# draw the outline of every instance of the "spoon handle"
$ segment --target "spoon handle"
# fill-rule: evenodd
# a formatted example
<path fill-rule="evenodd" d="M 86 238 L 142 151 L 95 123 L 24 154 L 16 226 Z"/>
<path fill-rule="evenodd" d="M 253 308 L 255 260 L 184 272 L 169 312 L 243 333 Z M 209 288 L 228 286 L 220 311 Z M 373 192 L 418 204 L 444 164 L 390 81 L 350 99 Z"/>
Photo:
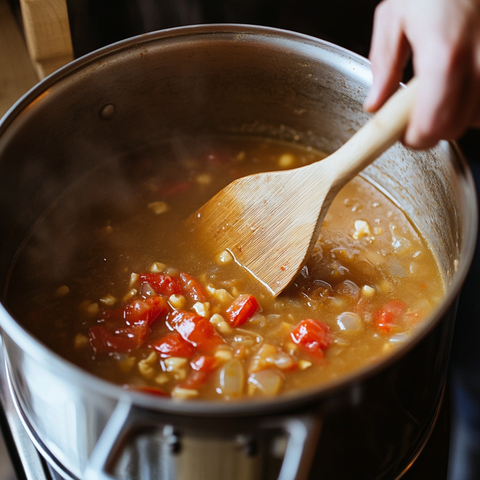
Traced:
<path fill-rule="evenodd" d="M 363 126 L 341 147 L 324 161 L 331 163 L 332 175 L 336 179 L 333 184 L 341 187 L 377 158 L 403 136 L 412 110 L 416 94 L 418 81 L 414 77 L 405 88 L 400 88 L 378 111 L 367 123 Z"/>

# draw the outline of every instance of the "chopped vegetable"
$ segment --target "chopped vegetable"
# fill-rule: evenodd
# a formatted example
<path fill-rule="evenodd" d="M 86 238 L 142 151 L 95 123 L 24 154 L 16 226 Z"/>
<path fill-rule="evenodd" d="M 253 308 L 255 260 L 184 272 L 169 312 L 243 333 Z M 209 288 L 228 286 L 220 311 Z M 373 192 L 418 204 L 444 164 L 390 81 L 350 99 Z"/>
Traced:
<path fill-rule="evenodd" d="M 160 353 L 161 358 L 174 357 L 181 357 L 190 358 L 195 355 L 195 349 L 193 345 L 185 340 L 183 338 L 178 332 L 172 332 L 152 343 L 150 346 Z"/>
<path fill-rule="evenodd" d="M 398 322 L 401 316 L 406 309 L 406 304 L 402 301 L 395 299 L 388 302 L 380 309 L 375 311 L 373 314 L 374 323 L 379 330 L 385 333 L 389 333 L 394 327 L 398 326 Z"/>
<path fill-rule="evenodd" d="M 149 283 L 155 290 L 158 295 L 163 295 L 168 296 L 182 293 L 182 289 L 178 280 L 172 276 L 162 273 L 142 273 L 138 275 L 142 283 Z"/>
<path fill-rule="evenodd" d="M 295 344 L 300 346 L 312 355 L 318 358 L 324 358 L 324 350 L 329 347 L 330 343 L 329 326 L 320 321 L 312 319 L 305 319 L 297 325 L 291 333 L 291 337 Z"/>
<path fill-rule="evenodd" d="M 125 307 L 125 317 L 127 325 L 139 325 L 145 323 L 148 325 L 152 325 L 160 316 L 166 314 L 168 311 L 168 305 L 166 300 L 160 296 L 156 296 L 145 299 L 138 299 L 133 301 Z"/>
<path fill-rule="evenodd" d="M 228 321 L 233 327 L 237 327 L 243 324 L 247 321 L 254 315 L 258 308 L 258 303 L 256 299 L 253 295 L 244 294 L 237 297 L 226 311 L 226 317 Z"/>
<path fill-rule="evenodd" d="M 204 302 L 207 300 L 208 296 L 206 291 L 202 284 L 196 279 L 190 275 L 186 273 L 182 272 L 180 275 L 181 282 L 183 291 L 185 296 L 189 297 L 192 301 L 199 302 Z"/>
<path fill-rule="evenodd" d="M 193 313 L 185 311 L 177 311 L 171 313 L 168 317 L 168 323 L 188 342 L 198 349 L 201 353 L 210 354 L 214 354 L 216 349 L 219 345 L 224 344 L 224 340 L 216 331 L 212 324 L 205 318 Z"/>
<path fill-rule="evenodd" d="M 108 354 L 114 352 L 121 352 L 126 353 L 142 345 L 146 338 L 149 330 L 148 325 L 136 325 L 129 327 L 125 327 L 111 331 L 107 327 L 99 325 L 91 327 L 89 338 L 93 351 L 98 355 Z"/>

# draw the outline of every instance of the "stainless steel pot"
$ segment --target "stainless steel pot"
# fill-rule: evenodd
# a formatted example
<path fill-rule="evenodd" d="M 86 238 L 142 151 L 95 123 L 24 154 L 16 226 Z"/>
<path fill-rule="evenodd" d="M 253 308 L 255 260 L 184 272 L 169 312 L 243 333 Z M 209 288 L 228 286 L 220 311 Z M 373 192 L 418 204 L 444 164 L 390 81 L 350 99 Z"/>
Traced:
<path fill-rule="evenodd" d="M 416 153 L 398 145 L 369 167 L 364 176 L 387 192 L 404 210 L 429 241 L 445 277 L 447 291 L 444 300 L 411 341 L 382 363 L 364 368 L 343 379 L 306 391 L 263 401 L 218 403 L 178 402 L 127 391 L 99 379 L 66 362 L 31 336 L 9 313 L 8 294 L 4 295 L 0 318 L 10 384 L 20 414 L 35 443 L 53 465 L 66 477 L 92 479 L 275 479 L 287 480 L 308 478 L 312 460 L 312 478 L 333 479 L 364 479 L 399 478 L 420 452 L 431 431 L 441 401 L 450 346 L 456 298 L 473 255 L 477 226 L 477 210 L 472 177 L 455 145 L 444 142 L 428 152 Z M 260 135 L 309 145 L 332 152 L 368 118 L 361 107 L 372 78 L 368 61 L 336 46 L 303 35 L 267 28 L 233 25 L 217 25 L 173 29 L 145 35 L 121 42 L 74 61 L 36 86 L 14 106 L 0 124 L 0 283 L 5 292 L 14 255 L 39 218 L 70 184 L 104 160 L 168 138 L 203 132 Z"/>

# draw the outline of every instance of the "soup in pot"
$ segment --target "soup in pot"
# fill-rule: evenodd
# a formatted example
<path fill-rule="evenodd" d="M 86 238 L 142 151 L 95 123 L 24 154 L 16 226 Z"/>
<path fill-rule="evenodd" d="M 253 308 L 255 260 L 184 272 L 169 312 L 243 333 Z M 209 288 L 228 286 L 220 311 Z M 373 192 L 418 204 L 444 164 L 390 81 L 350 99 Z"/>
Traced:
<path fill-rule="evenodd" d="M 376 362 L 404 343 L 435 307 L 444 293 L 444 284 L 432 251 L 404 213 L 383 193 L 359 175 L 339 193 L 325 219 L 314 253 L 286 291 L 276 298 L 237 264 L 228 251 L 218 251 L 185 220 L 214 194 L 237 177 L 256 172 L 297 167 L 322 159 L 322 154 L 311 149 L 280 142 L 234 137 L 230 138 L 187 138 L 108 161 L 76 182 L 43 217 L 19 253 L 13 267 L 7 296 L 8 304 L 15 317 L 39 339 L 68 360 L 101 377 L 128 388 L 179 399 L 231 400 L 272 396 L 317 386 Z"/>

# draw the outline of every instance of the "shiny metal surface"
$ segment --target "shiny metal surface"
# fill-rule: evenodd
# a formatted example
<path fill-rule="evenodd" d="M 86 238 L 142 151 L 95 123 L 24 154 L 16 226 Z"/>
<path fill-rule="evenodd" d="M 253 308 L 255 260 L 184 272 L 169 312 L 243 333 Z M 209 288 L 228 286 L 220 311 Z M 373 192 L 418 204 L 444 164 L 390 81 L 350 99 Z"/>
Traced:
<path fill-rule="evenodd" d="M 14 443 L 13 448 L 18 454 L 21 464 L 22 474 L 28 480 L 46 480 L 44 469 L 39 454 L 27 433 L 15 409 L 8 381 L 4 353 L 3 343 L 0 336 L 0 406 L 5 414 L 7 424 L 3 426 L 4 430 L 4 434 L 8 433 Z M 8 452 L 0 432 L 0 480 L 17 480 L 17 476 L 15 472 Z"/>
<path fill-rule="evenodd" d="M 368 367 L 336 382 L 309 391 L 265 401 L 224 403 L 174 402 L 124 390 L 96 378 L 65 362 L 27 333 L 8 313 L 8 298 L 3 299 L 0 316 L 11 379 L 24 420 L 44 452 L 75 477 L 102 478 L 102 466 L 110 457 L 106 439 L 109 431 L 121 432 L 126 439 L 116 459 L 104 468 L 120 479 L 173 478 L 162 461 L 173 431 L 193 460 L 200 431 L 216 449 L 247 433 L 260 447 L 260 455 L 252 457 L 252 468 L 244 473 L 234 468 L 238 463 L 234 449 L 221 450 L 211 480 L 230 478 L 277 478 L 283 457 L 271 454 L 276 436 L 289 436 L 285 425 L 271 431 L 262 425 L 282 417 L 285 424 L 301 412 L 313 424 L 322 424 L 318 444 L 307 442 L 306 456 L 313 454 L 316 471 L 325 472 L 324 480 L 350 478 L 352 470 L 358 479 L 399 478 L 421 449 L 431 431 L 442 395 L 451 337 L 456 297 L 473 255 L 477 214 L 472 177 L 454 146 L 444 142 L 437 148 L 421 155 L 399 146 L 370 166 L 365 175 L 394 198 L 429 239 L 446 277 L 447 289 L 445 300 L 412 340 L 383 363 Z M 219 25 L 176 29 L 142 36 L 120 43 L 76 61 L 45 80 L 22 99 L 0 125 L 0 250 L 0 286 L 5 289 L 12 260 L 22 242 L 37 220 L 72 182 L 107 158 L 115 157 L 163 139 L 201 132 L 237 133 L 264 136 L 306 144 L 331 152 L 368 118 L 361 106 L 372 77 L 367 61 L 338 47 L 302 35 L 255 27 Z M 132 406 L 119 424 L 117 413 L 122 405 Z M 148 425 L 136 422 L 138 411 L 153 421 Z M 308 476 L 308 461 L 303 463 L 299 478 Z M 349 451 L 349 462 L 344 462 L 344 452 Z"/>

